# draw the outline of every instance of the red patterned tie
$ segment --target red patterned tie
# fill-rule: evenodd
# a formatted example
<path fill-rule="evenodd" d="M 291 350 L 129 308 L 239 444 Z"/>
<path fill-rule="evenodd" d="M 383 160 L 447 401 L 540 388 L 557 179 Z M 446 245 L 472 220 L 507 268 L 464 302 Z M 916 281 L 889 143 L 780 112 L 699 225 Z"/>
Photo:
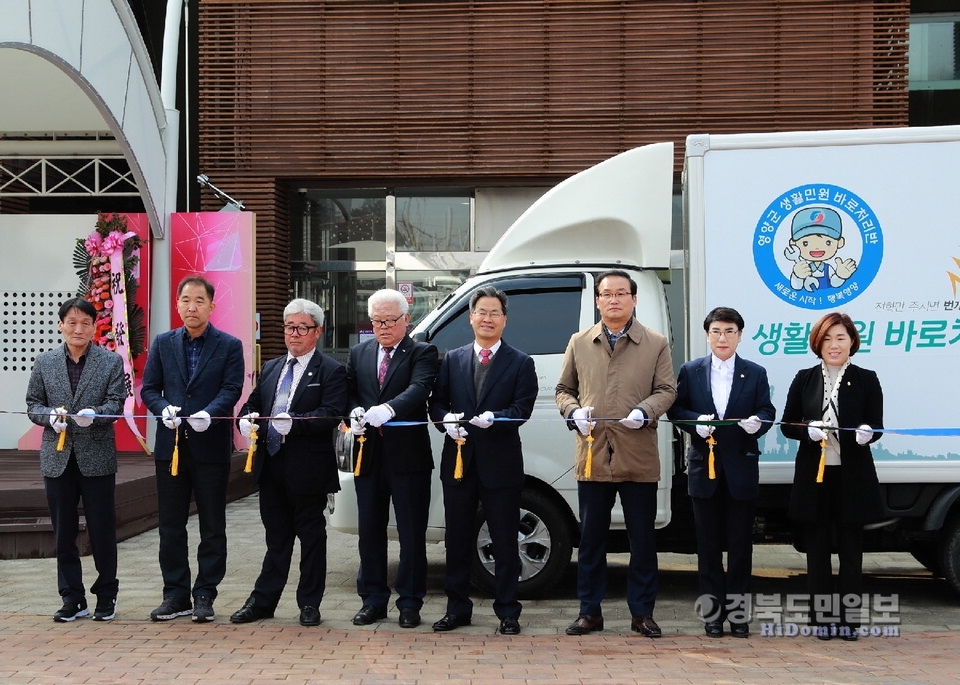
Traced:
<path fill-rule="evenodd" d="M 386 377 L 391 358 L 392 347 L 384 349 L 385 354 L 379 366 L 378 375 L 379 384 L 382 388 Z"/>
<path fill-rule="evenodd" d="M 491 351 L 488 349 L 481 349 L 479 355 L 480 353 L 480 363 L 483 367 L 490 363 Z"/>

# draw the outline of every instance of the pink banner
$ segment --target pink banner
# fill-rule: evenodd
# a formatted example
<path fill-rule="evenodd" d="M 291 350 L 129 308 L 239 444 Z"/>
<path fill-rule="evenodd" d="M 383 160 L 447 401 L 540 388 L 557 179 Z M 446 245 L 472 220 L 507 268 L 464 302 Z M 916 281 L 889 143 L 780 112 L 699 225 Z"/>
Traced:
<path fill-rule="evenodd" d="M 253 365 L 255 345 L 255 214 L 248 212 L 204 212 L 200 213 L 176 213 L 171 215 L 171 278 L 172 294 L 171 329 L 183 325 L 176 310 L 176 286 L 184 277 L 198 274 L 213 282 L 215 289 L 215 307 L 210 320 L 215 327 L 239 338 L 243 343 L 245 363 L 245 378 L 241 402 L 248 397 L 253 385 Z M 235 444 L 238 449 L 245 449 L 247 441 L 235 432 Z"/>

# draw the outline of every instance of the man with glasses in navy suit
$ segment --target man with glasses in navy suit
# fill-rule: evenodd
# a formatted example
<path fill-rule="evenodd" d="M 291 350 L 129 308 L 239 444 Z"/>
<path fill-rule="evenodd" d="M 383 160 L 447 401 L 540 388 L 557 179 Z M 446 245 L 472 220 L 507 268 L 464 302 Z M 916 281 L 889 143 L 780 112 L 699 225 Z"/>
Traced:
<path fill-rule="evenodd" d="M 246 603 L 229 618 L 234 623 L 246 623 L 273 616 L 287 581 L 295 540 L 300 541 L 300 576 L 297 592 L 301 626 L 317 626 L 321 621 L 319 606 L 325 590 L 327 536 L 325 514 L 328 495 L 339 490 L 339 480 L 333 444 L 333 434 L 346 410 L 347 393 L 345 369 L 339 362 L 319 351 L 318 345 L 323 333 L 324 313 L 318 304 L 298 297 L 284 308 L 284 338 L 288 353 L 265 364 L 256 387 L 240 411 L 239 430 L 248 439 L 256 429 L 258 440 L 253 476 L 259 487 L 260 510 L 267 548 L 260 574 Z M 262 416 L 273 416 L 270 421 L 256 421 Z"/>

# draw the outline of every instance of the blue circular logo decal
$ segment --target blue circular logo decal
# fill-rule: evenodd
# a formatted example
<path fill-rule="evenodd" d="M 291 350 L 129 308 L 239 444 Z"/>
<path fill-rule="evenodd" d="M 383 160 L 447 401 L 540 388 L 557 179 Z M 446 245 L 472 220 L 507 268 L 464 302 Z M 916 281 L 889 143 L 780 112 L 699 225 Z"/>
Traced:
<path fill-rule="evenodd" d="M 880 222 L 868 204 L 853 192 L 838 186 L 827 184 L 808 184 L 791 189 L 770 203 L 756 225 L 753 243 L 753 255 L 758 274 L 771 292 L 781 299 L 800 308 L 818 310 L 841 306 L 862 294 L 877 275 L 882 260 L 883 240 Z"/>

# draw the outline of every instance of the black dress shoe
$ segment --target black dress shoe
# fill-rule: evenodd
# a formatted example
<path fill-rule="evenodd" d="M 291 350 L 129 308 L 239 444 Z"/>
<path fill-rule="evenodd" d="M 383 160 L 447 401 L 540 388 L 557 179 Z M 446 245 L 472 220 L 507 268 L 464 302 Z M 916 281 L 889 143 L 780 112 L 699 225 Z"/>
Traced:
<path fill-rule="evenodd" d="M 705 633 L 708 637 L 715 638 L 723 637 L 724 633 L 723 624 L 721 621 L 709 621 L 704 624 Z"/>
<path fill-rule="evenodd" d="M 749 624 L 745 623 L 733 623 L 732 621 L 730 625 L 731 629 L 731 636 L 738 638 L 749 638 Z"/>
<path fill-rule="evenodd" d="M 636 616 L 632 618 L 631 625 L 631 629 L 635 632 L 637 632 L 646 637 L 653 638 L 661 638 L 662 632 L 659 626 L 649 614 L 644 616 Z"/>
<path fill-rule="evenodd" d="M 566 628 L 565 633 L 568 635 L 586 635 L 594 631 L 602 631 L 604 628 L 602 615 L 593 616 L 580 614 L 576 620 Z"/>
<path fill-rule="evenodd" d="M 437 632 L 444 632 L 453 630 L 459 627 L 471 625 L 472 616 L 466 615 L 459 615 L 447 613 L 439 620 L 433 624 L 432 629 Z"/>
<path fill-rule="evenodd" d="M 274 618 L 274 609 L 262 606 L 258 606 L 253 598 L 249 598 L 241 608 L 230 616 L 230 622 L 238 624 L 248 623 L 268 618 Z"/>
<path fill-rule="evenodd" d="M 321 615 L 317 607 L 310 606 L 306 606 L 301 608 L 299 621 L 302 626 L 318 626 L 321 622 Z"/>
<path fill-rule="evenodd" d="M 353 625 L 369 625 L 386 618 L 388 609 L 384 606 L 380 607 L 371 605 L 364 605 L 353 618 Z"/>
<path fill-rule="evenodd" d="M 421 621 L 419 610 L 409 607 L 402 607 L 399 611 L 399 626 L 402 628 L 414 628 L 420 625 Z"/>
<path fill-rule="evenodd" d="M 521 633 L 521 628 L 517 618 L 508 617 L 500 620 L 499 632 L 503 635 L 517 635 Z"/>

